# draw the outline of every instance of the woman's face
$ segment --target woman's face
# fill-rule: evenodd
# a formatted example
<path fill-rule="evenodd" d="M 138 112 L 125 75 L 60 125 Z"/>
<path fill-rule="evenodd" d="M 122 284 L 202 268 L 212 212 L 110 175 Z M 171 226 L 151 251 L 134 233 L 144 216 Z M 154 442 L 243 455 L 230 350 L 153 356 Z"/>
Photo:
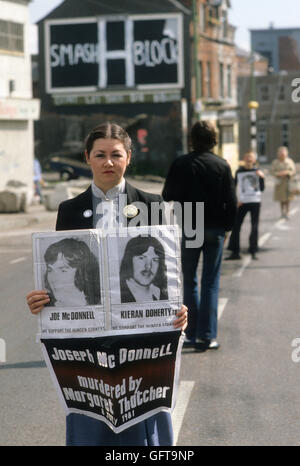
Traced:
<path fill-rule="evenodd" d="M 131 158 L 131 152 L 127 153 L 123 144 L 123 143 L 115 139 L 99 139 L 95 140 L 90 154 L 85 153 L 87 163 L 90 165 L 92 171 L 95 184 L 105 192 L 117 185 L 121 182 Z"/>
<path fill-rule="evenodd" d="M 245 153 L 244 160 L 245 164 L 245 168 L 247 168 L 251 169 L 255 163 L 256 159 L 255 154 L 251 152 L 250 152 L 246 154 Z"/>
<path fill-rule="evenodd" d="M 279 160 L 283 162 L 287 157 L 288 154 L 286 149 L 282 148 L 280 150 L 279 148 L 277 155 Z"/>
<path fill-rule="evenodd" d="M 57 257 L 56 262 L 47 265 L 47 276 L 48 282 L 53 293 L 56 298 L 59 293 L 66 290 L 71 287 L 69 286 L 74 287 L 75 280 L 76 268 L 72 268 L 67 262 L 65 258 L 62 253 L 59 253 Z"/>
<path fill-rule="evenodd" d="M 133 277 L 135 281 L 139 284 L 143 286 L 147 286 L 151 284 L 151 283 L 155 277 L 158 270 L 159 264 L 159 256 L 155 252 L 154 247 L 150 246 L 147 251 L 142 254 L 138 256 L 133 256 Z"/>

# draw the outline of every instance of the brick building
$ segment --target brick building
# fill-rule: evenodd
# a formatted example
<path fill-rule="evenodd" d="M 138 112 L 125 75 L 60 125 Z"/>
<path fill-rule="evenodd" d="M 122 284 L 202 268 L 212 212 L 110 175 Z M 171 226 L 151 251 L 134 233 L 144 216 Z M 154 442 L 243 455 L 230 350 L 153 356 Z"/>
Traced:
<path fill-rule="evenodd" d="M 255 76 L 262 76 L 268 74 L 269 70 L 269 62 L 267 58 L 257 53 L 252 54 L 252 53 L 246 50 L 236 47 L 237 71 L 237 76 L 240 77 L 246 76 L 250 76 L 253 72 Z"/>
<path fill-rule="evenodd" d="M 194 69 L 192 81 L 192 101 L 197 114 L 198 109 L 202 119 L 214 121 L 219 133 L 219 143 L 218 154 L 227 159 L 232 167 L 233 171 L 237 168 L 239 155 L 238 138 L 237 78 L 237 64 L 236 51 L 234 42 L 235 28 L 229 21 L 229 12 L 231 5 L 230 0 L 197 0 L 196 4 L 197 24 L 197 65 L 198 69 Z M 198 86 L 195 84 L 198 78 Z M 192 31 L 195 40 L 194 31 Z"/>

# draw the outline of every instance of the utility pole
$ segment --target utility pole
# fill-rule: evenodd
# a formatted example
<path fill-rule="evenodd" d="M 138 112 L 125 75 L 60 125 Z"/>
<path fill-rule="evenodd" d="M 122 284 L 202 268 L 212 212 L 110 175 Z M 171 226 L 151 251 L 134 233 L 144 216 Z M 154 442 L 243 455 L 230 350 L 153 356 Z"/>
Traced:
<path fill-rule="evenodd" d="M 251 80 L 250 84 L 251 88 L 250 93 L 250 100 L 248 104 L 248 107 L 250 111 L 250 134 L 251 144 L 251 148 L 257 155 L 257 109 L 259 108 L 259 104 L 256 100 L 255 75 L 254 77 L 255 56 L 253 51 L 251 51 Z"/>
<path fill-rule="evenodd" d="M 193 18 L 193 38 L 194 60 L 194 70 L 195 82 L 196 98 L 194 108 L 194 113 L 195 119 L 199 121 L 201 117 L 201 100 L 200 81 L 198 61 L 198 43 L 199 39 L 198 32 L 198 27 L 199 21 L 198 23 L 197 4 L 197 0 L 193 0 L 193 12 L 192 10 Z"/>

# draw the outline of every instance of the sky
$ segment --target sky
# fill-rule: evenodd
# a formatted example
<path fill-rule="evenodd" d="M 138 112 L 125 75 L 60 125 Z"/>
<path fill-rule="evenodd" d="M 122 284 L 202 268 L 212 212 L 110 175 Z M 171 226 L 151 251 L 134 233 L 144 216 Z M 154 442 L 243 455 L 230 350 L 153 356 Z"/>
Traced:
<path fill-rule="evenodd" d="M 230 21 L 232 25 L 236 26 L 236 32 L 235 41 L 238 46 L 245 49 L 250 49 L 250 29 L 262 29 L 269 28 L 272 22 L 274 28 L 296 27 L 300 28 L 300 0 L 231 0 Z M 33 24 L 39 20 L 56 7 L 64 0 L 32 0 L 29 7 L 30 19 Z M 32 27 L 32 31 L 30 47 L 32 53 L 37 53 L 37 36 L 36 27 Z"/>

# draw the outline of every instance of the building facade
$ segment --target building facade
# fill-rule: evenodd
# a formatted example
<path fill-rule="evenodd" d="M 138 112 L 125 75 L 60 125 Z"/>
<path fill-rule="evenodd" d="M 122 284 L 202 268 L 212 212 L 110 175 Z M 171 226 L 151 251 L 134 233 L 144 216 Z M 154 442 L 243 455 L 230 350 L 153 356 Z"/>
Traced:
<path fill-rule="evenodd" d="M 264 56 L 269 60 L 269 65 L 273 70 L 276 73 L 283 70 L 288 72 L 299 71 L 300 69 L 300 28 L 275 28 L 271 25 L 269 29 L 251 30 L 251 42 L 252 50 L 259 53 Z"/>
<path fill-rule="evenodd" d="M 239 147 L 237 95 L 237 59 L 234 41 L 235 29 L 229 22 L 229 11 L 231 7 L 230 0 L 196 0 L 197 29 L 196 34 L 194 29 L 194 44 L 197 48 L 196 54 L 197 60 L 192 83 L 192 99 L 195 111 L 193 117 L 213 121 L 218 129 L 219 137 L 218 154 L 227 160 L 235 172 L 238 165 L 239 153 Z"/>
<path fill-rule="evenodd" d="M 248 106 L 250 101 L 257 102 L 258 106 L 255 119 L 256 144 L 258 159 L 263 163 L 270 163 L 276 157 L 276 153 L 279 146 L 284 146 L 288 147 L 290 154 L 296 162 L 300 162 L 300 155 L 299 150 L 300 146 L 299 131 L 300 121 L 298 92 L 300 81 L 299 77 L 300 63 L 300 29 L 276 29 L 271 25 L 270 29 L 256 30 L 251 30 L 251 43 L 255 62 L 251 68 L 248 77 L 246 71 L 246 67 L 240 68 L 238 83 L 238 98 L 240 109 L 240 148 L 242 154 L 252 147 L 251 134 L 252 129 L 250 111 Z M 268 62 L 268 66 L 260 59 L 261 55 Z"/>
<path fill-rule="evenodd" d="M 0 0 L 0 190 L 3 190 L 9 181 L 19 182 L 28 186 L 28 198 L 32 197 L 33 176 L 34 140 L 34 128 L 33 121 L 39 118 L 39 101 L 32 98 L 31 64 L 28 46 L 29 20 L 28 5 L 30 0 Z"/>
<path fill-rule="evenodd" d="M 55 152 L 64 149 L 71 151 L 82 148 L 85 134 L 96 125 L 106 120 L 114 121 L 126 127 L 133 139 L 135 148 L 132 170 L 136 173 L 166 174 L 172 160 L 186 150 L 190 100 L 190 66 L 189 47 L 184 47 L 189 41 L 190 10 L 178 1 L 168 0 L 113 0 L 104 0 L 91 2 L 86 0 L 66 0 L 39 22 L 38 91 L 42 104 L 40 121 L 36 124 L 36 137 L 40 142 L 39 151 L 42 156 L 50 157 Z"/>
<path fill-rule="evenodd" d="M 296 162 L 300 162 L 300 84 L 299 73 L 295 72 L 286 73 L 282 73 L 270 74 L 264 76 L 244 77 L 239 77 L 239 94 L 240 116 L 240 140 L 241 154 L 250 149 L 250 115 L 248 105 L 249 101 L 252 100 L 252 90 L 254 84 L 255 94 L 255 99 L 259 104 L 257 111 L 257 149 L 259 161 L 269 163 L 276 157 L 276 153 L 279 146 L 287 146 L 292 157 Z"/>
<path fill-rule="evenodd" d="M 239 77 L 255 75 L 256 76 L 263 76 L 269 74 L 269 62 L 267 58 L 257 53 L 252 53 L 249 51 L 236 47 L 237 69 L 237 75 L 239 79 Z"/>

